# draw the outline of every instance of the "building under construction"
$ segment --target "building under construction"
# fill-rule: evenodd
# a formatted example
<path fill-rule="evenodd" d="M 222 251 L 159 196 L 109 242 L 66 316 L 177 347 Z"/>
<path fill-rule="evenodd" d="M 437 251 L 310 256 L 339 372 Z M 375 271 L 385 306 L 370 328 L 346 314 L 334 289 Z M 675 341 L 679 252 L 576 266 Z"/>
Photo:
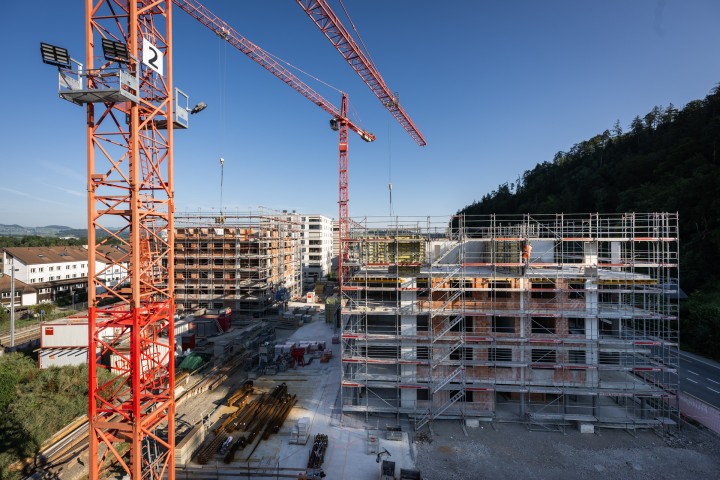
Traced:
<path fill-rule="evenodd" d="M 298 225 L 288 220 L 286 215 L 264 212 L 257 214 L 176 214 L 175 221 L 175 294 L 178 308 L 186 310 L 231 308 L 235 314 L 241 317 L 260 317 L 285 300 L 300 296 L 301 278 L 299 230 Z"/>
<path fill-rule="evenodd" d="M 354 223 L 348 235 L 349 272 L 342 287 L 342 411 L 409 415 L 419 428 L 435 419 L 519 421 L 537 425 L 564 425 L 575 421 L 590 429 L 592 425 L 635 427 L 673 425 L 677 417 L 678 313 L 678 219 L 675 213 L 629 214 L 480 216 L 445 219 L 368 219 Z"/>

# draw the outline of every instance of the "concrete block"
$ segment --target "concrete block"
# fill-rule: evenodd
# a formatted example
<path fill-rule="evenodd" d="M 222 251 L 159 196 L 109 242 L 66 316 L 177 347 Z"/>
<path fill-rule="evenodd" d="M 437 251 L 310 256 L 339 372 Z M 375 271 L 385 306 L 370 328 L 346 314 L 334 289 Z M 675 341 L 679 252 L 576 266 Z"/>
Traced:
<path fill-rule="evenodd" d="M 579 423 L 578 426 L 580 433 L 586 433 L 593 434 L 594 432 L 594 426 L 593 424 L 583 423 Z"/>
<path fill-rule="evenodd" d="M 475 428 L 479 428 L 480 424 L 480 420 L 478 419 L 466 419 L 465 421 L 465 425 L 468 427 Z"/>

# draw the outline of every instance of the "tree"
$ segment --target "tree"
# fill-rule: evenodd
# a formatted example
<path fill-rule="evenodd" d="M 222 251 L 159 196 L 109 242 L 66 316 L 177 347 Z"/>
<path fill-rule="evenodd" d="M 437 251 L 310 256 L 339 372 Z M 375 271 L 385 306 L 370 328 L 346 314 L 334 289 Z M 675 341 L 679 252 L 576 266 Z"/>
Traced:
<path fill-rule="evenodd" d="M 40 304 L 34 305 L 29 308 L 34 315 L 35 316 L 45 315 L 46 317 L 51 315 L 55 311 L 56 305 L 51 303 L 44 303 Z"/>
<path fill-rule="evenodd" d="M 648 129 L 655 129 L 659 123 L 662 113 L 662 107 L 654 106 L 652 110 L 644 116 L 645 123 Z"/>
<path fill-rule="evenodd" d="M 617 119 L 614 124 L 612 130 L 613 133 L 615 138 L 618 138 L 622 136 L 623 132 L 623 130 L 619 119 Z"/>

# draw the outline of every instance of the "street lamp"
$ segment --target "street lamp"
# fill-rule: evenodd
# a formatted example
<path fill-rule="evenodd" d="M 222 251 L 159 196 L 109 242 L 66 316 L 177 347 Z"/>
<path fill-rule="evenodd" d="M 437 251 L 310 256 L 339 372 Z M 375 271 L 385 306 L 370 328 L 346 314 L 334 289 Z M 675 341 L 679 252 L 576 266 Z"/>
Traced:
<path fill-rule="evenodd" d="M 11 350 L 14 350 L 15 344 L 15 273 L 16 269 L 14 265 L 14 257 L 12 258 L 11 273 L 11 296 L 10 301 L 11 305 L 10 328 L 10 346 Z"/>

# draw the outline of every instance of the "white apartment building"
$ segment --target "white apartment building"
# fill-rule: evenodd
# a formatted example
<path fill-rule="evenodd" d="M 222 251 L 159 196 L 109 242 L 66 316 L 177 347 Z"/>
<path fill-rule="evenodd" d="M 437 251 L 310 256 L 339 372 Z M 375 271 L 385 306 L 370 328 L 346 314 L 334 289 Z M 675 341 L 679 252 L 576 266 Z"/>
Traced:
<path fill-rule="evenodd" d="M 303 286 L 310 286 L 330 273 L 332 265 L 334 240 L 333 235 L 333 220 L 323 215 L 298 213 L 294 212 L 287 214 L 287 220 L 294 222 L 298 225 L 301 244 L 301 257 L 303 276 Z"/>
<path fill-rule="evenodd" d="M 15 267 L 15 279 L 37 289 L 37 303 L 54 302 L 58 297 L 74 295 L 74 293 L 87 290 L 88 281 L 88 252 L 86 248 L 78 246 L 60 246 L 56 247 L 11 247 L 3 250 L 2 255 L 4 275 L 11 276 L 11 268 Z M 106 261 L 103 257 L 108 258 L 118 258 L 124 261 L 123 257 L 127 257 L 127 252 L 116 246 L 104 246 L 98 248 L 99 257 L 96 261 L 96 270 L 104 283 L 108 285 L 114 285 L 126 278 L 128 262 L 124 262 L 119 266 Z"/>

